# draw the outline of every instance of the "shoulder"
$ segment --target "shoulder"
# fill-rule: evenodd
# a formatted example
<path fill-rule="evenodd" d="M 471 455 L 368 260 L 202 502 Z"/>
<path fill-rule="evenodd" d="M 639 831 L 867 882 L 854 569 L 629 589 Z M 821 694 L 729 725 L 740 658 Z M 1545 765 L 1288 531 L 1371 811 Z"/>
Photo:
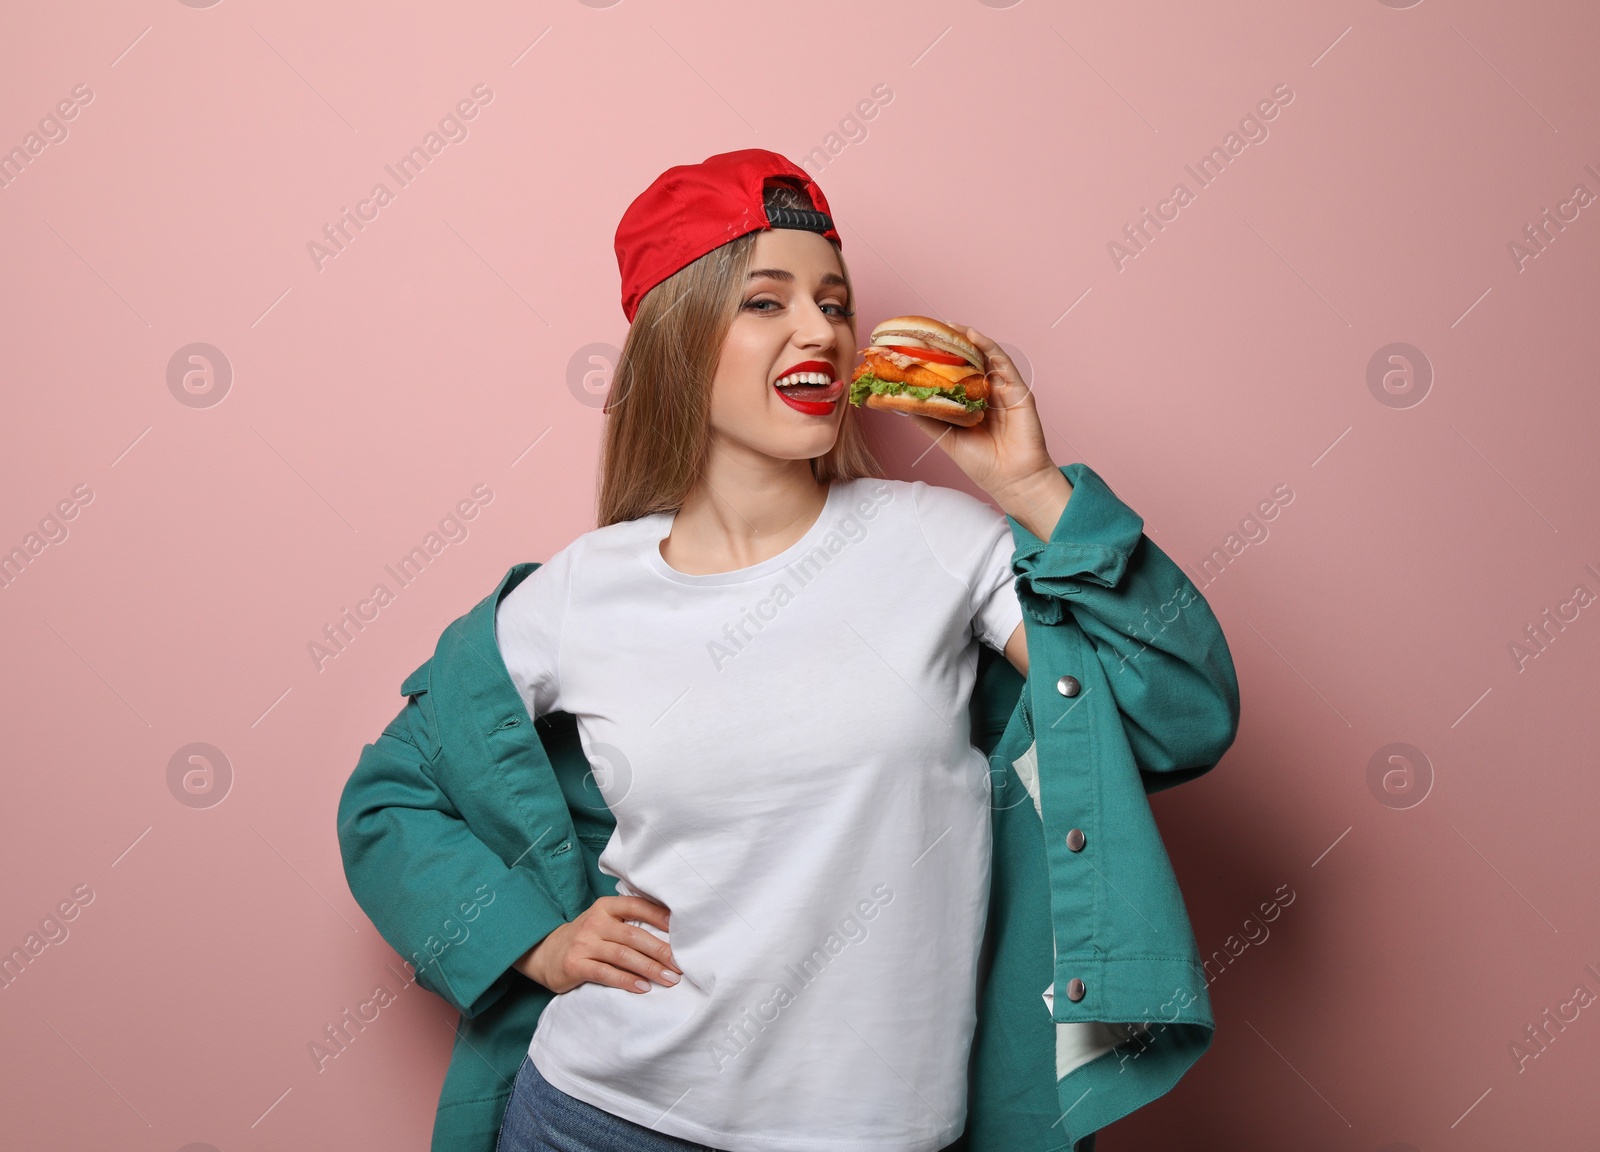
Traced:
<path fill-rule="evenodd" d="M 910 486 L 909 482 L 868 476 L 833 482 L 837 492 L 837 511 L 841 514 L 853 513 L 868 518 L 876 516 L 878 509 L 896 504 L 909 505 L 908 493 Z"/>
<path fill-rule="evenodd" d="M 635 552 L 665 533 L 671 513 L 656 513 L 632 520 L 619 522 L 582 533 L 564 547 L 551 554 L 532 575 L 538 575 L 548 569 L 569 579 L 580 565 L 604 563 L 606 558 Z"/>
<path fill-rule="evenodd" d="M 912 484 L 910 494 L 924 543 L 938 564 L 950 575 L 965 582 L 994 555 L 1008 551 L 1010 532 L 1006 515 L 987 502 L 964 491 L 918 481 Z"/>
<path fill-rule="evenodd" d="M 564 597 L 568 587 L 583 579 L 582 572 L 604 572 L 608 563 L 631 558 L 665 534 L 671 513 L 657 513 L 631 520 L 619 522 L 582 533 L 565 546 L 551 554 L 515 588 L 508 593 L 502 602 L 502 607 L 513 602 L 525 603 L 558 594 Z"/>
<path fill-rule="evenodd" d="M 672 516 L 671 512 L 661 512 L 611 524 L 582 533 L 558 554 L 570 568 L 580 560 L 593 563 L 603 563 L 605 558 L 633 554 L 665 535 Z"/>
<path fill-rule="evenodd" d="M 908 485 L 910 497 L 924 531 L 931 540 L 936 535 L 960 538 L 991 534 L 1006 521 L 1006 515 L 987 501 L 962 490 L 916 481 Z"/>
<path fill-rule="evenodd" d="M 939 547 L 942 541 L 954 541 L 957 553 L 976 540 L 991 538 L 1006 529 L 1006 515 L 991 504 L 962 490 L 936 485 L 920 480 L 911 481 L 873 477 L 863 477 L 843 482 L 839 511 L 871 519 L 887 508 L 894 510 L 894 515 L 916 523 L 929 544 L 942 554 L 946 549 Z"/>

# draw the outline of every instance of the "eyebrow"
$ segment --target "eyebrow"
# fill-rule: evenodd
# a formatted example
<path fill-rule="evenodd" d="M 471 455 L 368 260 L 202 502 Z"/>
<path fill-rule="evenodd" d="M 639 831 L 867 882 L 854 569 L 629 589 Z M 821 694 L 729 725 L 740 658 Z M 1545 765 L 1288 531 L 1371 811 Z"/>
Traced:
<path fill-rule="evenodd" d="M 768 278 L 791 283 L 796 279 L 794 274 L 784 269 L 769 268 L 750 271 L 748 275 L 748 279 Z M 846 282 L 842 276 L 831 272 L 823 275 L 820 282 L 822 286 L 836 286 L 847 287 Z"/>

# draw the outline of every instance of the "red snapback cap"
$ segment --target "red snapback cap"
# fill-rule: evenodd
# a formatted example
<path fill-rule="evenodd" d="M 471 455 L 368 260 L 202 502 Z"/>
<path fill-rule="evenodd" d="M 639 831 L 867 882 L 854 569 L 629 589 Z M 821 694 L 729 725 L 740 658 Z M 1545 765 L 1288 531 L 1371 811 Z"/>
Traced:
<path fill-rule="evenodd" d="M 623 312 L 631 324 L 643 296 L 656 285 L 716 248 L 754 231 L 783 227 L 817 231 L 842 248 L 842 241 L 833 223 L 825 195 L 808 174 L 781 155 L 764 149 L 745 149 L 714 155 L 698 164 L 673 166 L 661 174 L 626 209 L 615 233 L 615 247 L 621 278 Z M 800 188 L 808 195 L 816 210 L 766 205 L 767 188 L 774 184 Z"/>

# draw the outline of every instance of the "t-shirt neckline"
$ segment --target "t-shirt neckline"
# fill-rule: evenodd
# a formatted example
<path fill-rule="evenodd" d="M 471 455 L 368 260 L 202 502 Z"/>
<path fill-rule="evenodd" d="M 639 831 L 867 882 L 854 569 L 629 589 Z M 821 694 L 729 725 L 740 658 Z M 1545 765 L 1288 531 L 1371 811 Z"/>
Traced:
<path fill-rule="evenodd" d="M 829 483 L 824 505 L 816 520 L 803 536 L 787 549 L 754 565 L 719 573 L 693 574 L 680 572 L 669 565 L 660 552 L 660 542 L 669 536 L 677 513 L 662 513 L 662 531 L 648 535 L 646 540 L 645 561 L 652 570 L 667 580 L 684 585 L 712 586 L 742 583 L 762 578 L 781 570 L 810 551 L 818 539 L 829 530 L 829 520 L 847 481 L 834 480 Z"/>

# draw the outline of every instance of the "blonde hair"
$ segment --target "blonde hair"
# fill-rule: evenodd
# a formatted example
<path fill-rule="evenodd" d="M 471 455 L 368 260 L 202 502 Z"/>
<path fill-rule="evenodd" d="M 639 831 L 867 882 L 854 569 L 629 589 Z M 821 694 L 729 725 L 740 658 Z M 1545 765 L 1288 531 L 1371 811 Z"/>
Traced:
<path fill-rule="evenodd" d="M 702 478 L 711 446 L 711 389 L 724 341 L 742 305 L 751 254 L 759 232 L 754 232 L 716 248 L 649 290 L 640 302 L 617 363 L 607 400 L 598 496 L 597 527 L 680 508 Z M 842 399 L 845 406 L 836 440 L 827 453 L 811 459 L 812 474 L 819 483 L 885 475 L 868 445 L 855 408 Z M 841 254 L 839 260 L 852 307 L 855 293 Z M 849 320 L 852 342 L 857 338 L 854 317 Z"/>

